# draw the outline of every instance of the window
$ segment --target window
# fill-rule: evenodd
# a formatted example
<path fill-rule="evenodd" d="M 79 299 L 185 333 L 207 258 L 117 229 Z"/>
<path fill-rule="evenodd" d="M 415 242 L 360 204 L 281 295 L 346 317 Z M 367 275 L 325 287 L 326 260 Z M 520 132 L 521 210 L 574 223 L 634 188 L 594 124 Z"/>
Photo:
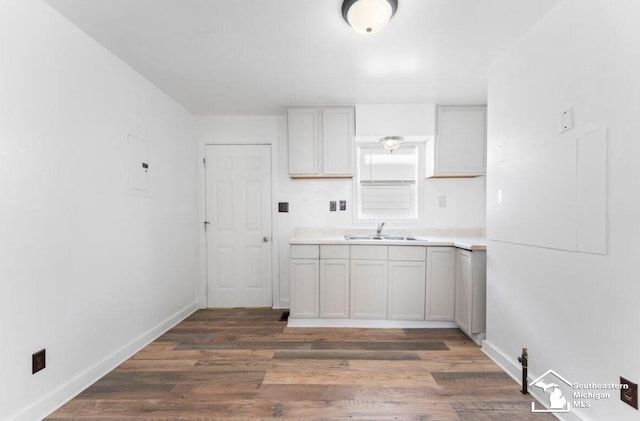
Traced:
<path fill-rule="evenodd" d="M 362 145 L 357 148 L 358 164 L 356 184 L 357 219 L 418 219 L 418 170 L 419 156 L 418 147 L 414 145 L 403 145 L 392 153 L 382 148 L 378 143 L 374 145 Z"/>

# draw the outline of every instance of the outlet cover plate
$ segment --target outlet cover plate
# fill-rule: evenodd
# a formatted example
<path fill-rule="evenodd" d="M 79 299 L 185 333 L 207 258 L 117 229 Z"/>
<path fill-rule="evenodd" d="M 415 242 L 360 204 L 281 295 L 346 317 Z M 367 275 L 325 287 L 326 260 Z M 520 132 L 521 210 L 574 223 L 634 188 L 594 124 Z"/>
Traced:
<path fill-rule="evenodd" d="M 32 374 L 34 374 L 42 370 L 46 367 L 46 351 L 47 350 L 43 349 L 33 354 L 32 355 Z"/>
<path fill-rule="evenodd" d="M 560 115 L 560 134 L 570 130 L 574 129 L 574 115 L 573 106 L 562 111 Z"/>
<path fill-rule="evenodd" d="M 620 377 L 620 385 L 628 385 L 627 389 L 620 388 L 620 399 L 625 403 L 631 406 L 636 409 L 638 409 L 638 384 L 634 383 L 623 377 Z"/>

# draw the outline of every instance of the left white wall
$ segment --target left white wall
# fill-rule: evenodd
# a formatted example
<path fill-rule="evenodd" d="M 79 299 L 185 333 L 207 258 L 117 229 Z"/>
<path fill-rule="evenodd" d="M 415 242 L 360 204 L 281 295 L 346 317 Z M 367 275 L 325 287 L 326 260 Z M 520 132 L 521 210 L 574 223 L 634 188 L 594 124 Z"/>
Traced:
<path fill-rule="evenodd" d="M 46 415 L 197 307 L 197 151 L 191 114 L 40 0 L 0 0 L 0 374 L 0 419 L 34 420 Z M 123 186 L 126 158 L 126 138 L 130 133 L 151 142 L 152 196 L 143 197 L 124 194 Z M 43 348 L 47 350 L 47 368 L 32 376 L 31 354 Z"/>

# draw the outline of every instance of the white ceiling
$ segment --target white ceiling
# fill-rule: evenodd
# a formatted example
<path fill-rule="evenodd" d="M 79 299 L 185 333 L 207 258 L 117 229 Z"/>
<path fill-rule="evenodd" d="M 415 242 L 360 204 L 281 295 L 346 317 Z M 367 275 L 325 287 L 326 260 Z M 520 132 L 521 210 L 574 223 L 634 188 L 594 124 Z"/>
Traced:
<path fill-rule="evenodd" d="M 341 0 L 45 0 L 87 33 L 195 114 L 281 114 L 285 105 L 320 105 L 378 103 L 416 103 L 469 104 L 486 103 L 487 68 L 493 58 L 546 14 L 560 0 L 399 0 L 398 11 L 387 28 L 371 36 L 360 36 L 348 26 L 341 16 Z"/>

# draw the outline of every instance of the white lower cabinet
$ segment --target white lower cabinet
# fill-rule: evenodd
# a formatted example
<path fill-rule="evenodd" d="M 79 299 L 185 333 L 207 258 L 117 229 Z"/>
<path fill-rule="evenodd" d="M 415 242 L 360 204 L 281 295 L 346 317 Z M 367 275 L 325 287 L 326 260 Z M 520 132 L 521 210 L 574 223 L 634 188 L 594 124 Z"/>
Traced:
<path fill-rule="evenodd" d="M 355 245 L 292 245 L 290 249 L 291 301 L 290 317 L 302 319 L 363 319 L 448 322 L 455 320 L 463 331 L 470 335 L 484 331 L 484 252 L 471 252 L 450 247 Z"/>
<path fill-rule="evenodd" d="M 456 254 L 456 273 L 455 282 L 456 286 L 455 299 L 455 321 L 461 330 L 477 341 L 477 335 L 481 334 L 485 332 L 486 308 L 486 251 L 470 251 L 462 249 L 457 249 Z"/>
<path fill-rule="evenodd" d="M 428 262 L 426 275 L 425 320 L 432 321 L 450 321 L 454 320 L 455 285 L 455 270 L 456 260 L 455 248 L 451 247 L 429 247 L 427 250 L 427 260 Z"/>
<path fill-rule="evenodd" d="M 349 318 L 349 259 L 320 259 L 320 317 L 325 318 Z"/>
<path fill-rule="evenodd" d="M 388 319 L 399 320 L 424 320 L 424 316 L 425 302 L 424 298 L 425 284 L 425 262 L 401 262 L 389 261 L 388 310 Z"/>
<path fill-rule="evenodd" d="M 319 305 L 318 301 L 319 291 L 319 261 L 310 259 L 291 259 L 290 271 L 291 279 L 291 301 L 290 316 L 301 318 L 315 318 L 319 317 Z"/>
<path fill-rule="evenodd" d="M 292 245 L 290 248 L 290 269 L 291 295 L 290 316 L 300 318 L 315 318 L 319 317 L 319 259 L 320 253 L 318 245 Z"/>
<path fill-rule="evenodd" d="M 424 320 L 425 306 L 425 269 L 426 247 L 391 246 L 389 249 L 388 276 L 388 319 L 397 320 Z"/>
<path fill-rule="evenodd" d="M 362 319 L 387 319 L 387 261 L 373 260 L 351 260 L 350 310 L 350 317 Z"/>
<path fill-rule="evenodd" d="M 361 319 L 387 319 L 387 289 L 388 247 L 373 245 L 353 245 L 350 249 L 350 318 Z"/>

